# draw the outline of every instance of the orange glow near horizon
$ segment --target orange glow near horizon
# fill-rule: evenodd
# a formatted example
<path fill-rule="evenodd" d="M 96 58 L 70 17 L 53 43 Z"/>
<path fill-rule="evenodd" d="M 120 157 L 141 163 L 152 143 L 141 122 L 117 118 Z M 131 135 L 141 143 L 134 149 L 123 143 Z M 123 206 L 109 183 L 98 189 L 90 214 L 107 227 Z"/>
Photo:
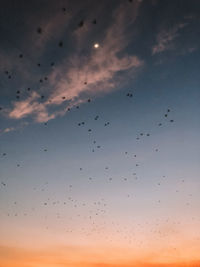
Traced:
<path fill-rule="evenodd" d="M 161 249 L 157 248 L 157 252 L 144 251 L 143 254 L 138 252 L 136 248 L 130 248 L 102 247 L 98 247 L 86 246 L 82 247 L 78 246 L 66 246 L 50 247 L 46 249 L 29 249 L 5 246 L 0 246 L 0 256 L 1 258 L 0 267 L 57 267 L 61 266 L 78 267 L 145 267 L 170 267 L 174 266 L 181 267 L 199 267 L 200 265 L 198 246 L 194 247 L 194 244 L 189 244 L 192 246 L 191 250 L 185 243 L 178 251 L 172 248 Z"/>

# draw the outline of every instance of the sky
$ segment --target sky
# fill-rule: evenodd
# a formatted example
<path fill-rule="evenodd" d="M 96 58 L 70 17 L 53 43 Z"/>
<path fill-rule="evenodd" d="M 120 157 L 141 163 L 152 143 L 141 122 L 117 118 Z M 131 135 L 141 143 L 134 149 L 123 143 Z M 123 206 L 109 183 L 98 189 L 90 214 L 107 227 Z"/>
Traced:
<path fill-rule="evenodd" d="M 200 267 L 200 181 L 199 177 L 200 145 L 199 139 L 200 123 L 200 78 L 199 74 L 200 64 L 200 1 L 170 0 L 101 0 L 69 0 L 29 0 L 2 0 L 0 12 L 0 225 L 0 267 L 173 267 Z"/>

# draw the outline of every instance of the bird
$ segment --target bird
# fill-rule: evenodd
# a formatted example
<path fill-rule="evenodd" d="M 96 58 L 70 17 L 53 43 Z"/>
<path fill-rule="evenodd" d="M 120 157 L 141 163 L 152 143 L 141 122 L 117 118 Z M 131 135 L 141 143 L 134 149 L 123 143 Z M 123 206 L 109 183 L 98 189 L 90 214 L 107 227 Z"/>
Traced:
<path fill-rule="evenodd" d="M 84 22 L 85 21 L 81 20 L 78 25 L 79 27 L 83 27 L 84 23 Z"/>
<path fill-rule="evenodd" d="M 61 40 L 58 45 L 60 46 L 58 47 L 63 47 L 63 42 Z"/>
<path fill-rule="evenodd" d="M 42 28 L 40 27 L 37 28 L 37 33 L 40 34 L 42 33 Z"/>
<path fill-rule="evenodd" d="M 126 96 L 128 97 L 132 97 L 134 95 L 131 93 L 127 93 Z"/>

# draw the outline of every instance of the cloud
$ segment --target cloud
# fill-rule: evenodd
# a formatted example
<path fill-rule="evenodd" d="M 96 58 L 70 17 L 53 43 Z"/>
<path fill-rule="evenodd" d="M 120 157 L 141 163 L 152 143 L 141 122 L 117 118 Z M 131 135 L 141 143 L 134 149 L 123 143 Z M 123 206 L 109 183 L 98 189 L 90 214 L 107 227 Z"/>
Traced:
<path fill-rule="evenodd" d="M 7 133 L 15 130 L 15 128 L 13 127 L 8 127 L 4 129 L 3 132 L 3 133 Z"/>
<path fill-rule="evenodd" d="M 179 35 L 179 30 L 183 28 L 188 24 L 186 23 L 181 23 L 176 25 L 172 28 L 167 30 L 165 29 L 163 30 L 157 35 L 156 40 L 157 41 L 155 45 L 152 48 L 152 54 L 154 55 L 163 52 L 167 50 L 170 50 L 174 48 L 174 44 L 173 42 Z"/>
<path fill-rule="evenodd" d="M 54 116 L 53 115 L 49 116 L 46 109 L 45 105 L 37 101 L 40 96 L 38 93 L 34 92 L 33 92 L 30 97 L 29 97 L 25 100 L 18 102 L 14 102 L 14 107 L 12 111 L 10 111 L 9 116 L 10 118 L 19 119 L 26 117 L 27 115 L 34 114 L 39 115 L 38 121 L 40 122 L 48 120 L 54 118 Z"/>
<path fill-rule="evenodd" d="M 20 123 L 20 124 L 16 126 L 12 126 L 4 128 L 5 129 L 0 129 L 0 135 L 15 131 L 23 129 L 24 127 L 28 125 L 28 122 L 24 122 Z"/>
<path fill-rule="evenodd" d="M 19 119 L 31 116 L 38 122 L 44 122 L 54 118 L 59 115 L 64 115 L 69 107 L 86 102 L 88 97 L 95 97 L 101 94 L 105 94 L 120 87 L 122 81 L 127 79 L 128 75 L 134 76 L 143 65 L 145 63 L 135 55 L 130 55 L 125 53 L 125 49 L 129 41 L 129 36 L 128 27 L 133 24 L 137 16 L 140 3 L 135 1 L 134 5 L 121 5 L 114 11 L 110 25 L 105 31 L 99 49 L 95 49 L 92 43 L 86 43 L 90 48 L 89 55 L 84 55 L 79 52 L 65 58 L 60 63 L 48 76 L 49 81 L 46 101 L 41 103 L 39 94 L 35 92 L 30 96 L 24 100 L 13 103 L 13 107 L 8 111 L 8 116 L 13 119 Z M 92 33 L 89 28 L 88 31 L 79 32 L 76 45 L 80 47 L 80 42 L 88 38 L 80 38 Z M 53 112 L 50 112 L 51 108 L 55 108 Z"/>

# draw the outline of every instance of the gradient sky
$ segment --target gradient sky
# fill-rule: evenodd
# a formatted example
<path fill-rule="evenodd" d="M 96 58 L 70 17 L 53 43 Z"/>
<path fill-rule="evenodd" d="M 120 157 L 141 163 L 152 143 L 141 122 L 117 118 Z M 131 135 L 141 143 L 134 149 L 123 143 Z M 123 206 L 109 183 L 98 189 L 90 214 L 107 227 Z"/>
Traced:
<path fill-rule="evenodd" d="M 0 224 L 0 267 L 119 267 L 200 266 L 200 181 L 199 177 L 200 145 L 199 139 L 200 123 L 200 52 L 200 1 L 135 0 L 131 1 L 63 0 L 50 1 L 44 0 L 7 0 L 1 1 L 0 18 Z"/>

